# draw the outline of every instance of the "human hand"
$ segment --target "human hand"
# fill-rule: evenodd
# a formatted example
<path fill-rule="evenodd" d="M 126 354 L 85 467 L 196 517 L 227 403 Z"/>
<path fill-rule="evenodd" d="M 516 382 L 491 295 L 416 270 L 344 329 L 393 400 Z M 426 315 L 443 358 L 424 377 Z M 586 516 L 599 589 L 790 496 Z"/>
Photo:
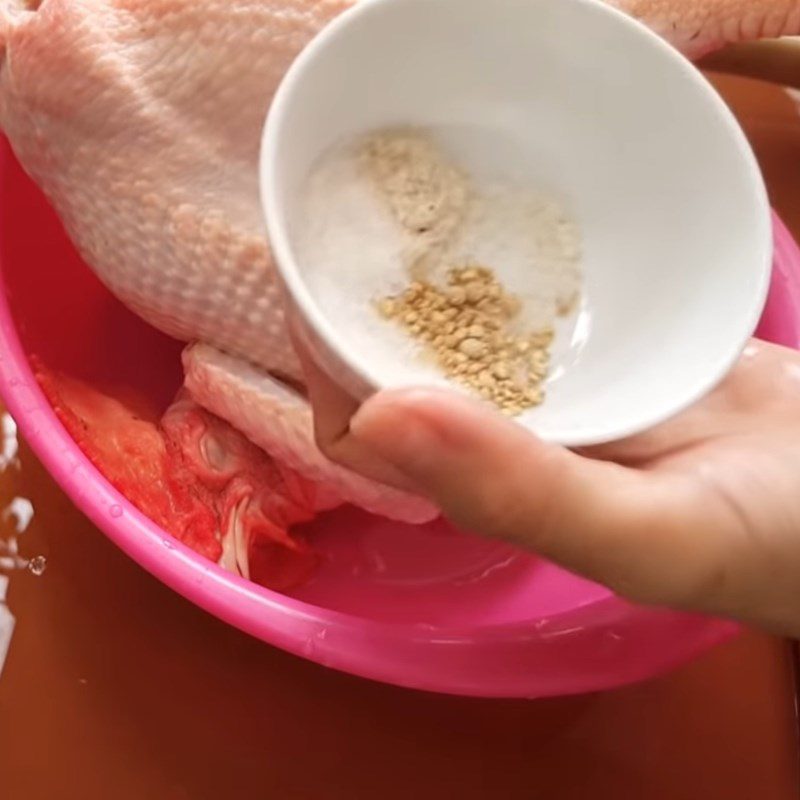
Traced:
<path fill-rule="evenodd" d="M 689 412 L 647 433 L 623 442 L 574 452 L 541 441 L 491 409 L 454 393 L 422 389 L 384 392 L 360 406 L 342 395 L 311 365 L 307 365 L 320 445 L 330 457 L 369 475 L 428 496 L 462 529 L 511 541 L 577 573 L 604 584 L 633 601 L 732 617 L 779 633 L 800 636 L 800 353 L 754 341 L 724 383 Z"/>

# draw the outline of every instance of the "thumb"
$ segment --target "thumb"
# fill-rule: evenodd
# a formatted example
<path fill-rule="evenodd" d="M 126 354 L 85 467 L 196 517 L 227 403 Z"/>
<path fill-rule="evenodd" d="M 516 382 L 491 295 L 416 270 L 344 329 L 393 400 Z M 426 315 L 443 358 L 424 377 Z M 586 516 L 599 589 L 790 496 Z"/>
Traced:
<path fill-rule="evenodd" d="M 628 469 L 613 463 L 585 458 L 558 446 L 542 442 L 527 431 L 483 405 L 452 393 L 419 389 L 383 393 L 368 400 L 351 420 L 350 434 L 362 446 L 397 469 L 442 508 L 444 514 L 464 530 L 509 540 L 635 600 L 671 605 L 702 606 L 713 587 L 727 557 L 720 525 L 713 524 L 714 508 L 691 481 Z"/>

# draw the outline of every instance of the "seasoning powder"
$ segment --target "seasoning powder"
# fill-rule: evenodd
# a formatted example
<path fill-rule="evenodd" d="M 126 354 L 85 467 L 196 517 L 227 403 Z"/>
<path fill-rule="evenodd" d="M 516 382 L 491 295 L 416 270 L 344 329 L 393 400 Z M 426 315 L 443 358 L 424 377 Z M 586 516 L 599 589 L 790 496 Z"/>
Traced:
<path fill-rule="evenodd" d="M 428 375 L 433 382 L 455 382 L 513 416 L 543 403 L 557 318 L 571 313 L 580 295 L 580 231 L 554 198 L 511 181 L 476 181 L 447 157 L 435 138 L 423 130 L 383 130 L 334 150 L 324 157 L 310 176 L 302 207 L 303 233 L 299 247 L 311 291 L 345 337 L 371 361 L 407 374 Z"/>

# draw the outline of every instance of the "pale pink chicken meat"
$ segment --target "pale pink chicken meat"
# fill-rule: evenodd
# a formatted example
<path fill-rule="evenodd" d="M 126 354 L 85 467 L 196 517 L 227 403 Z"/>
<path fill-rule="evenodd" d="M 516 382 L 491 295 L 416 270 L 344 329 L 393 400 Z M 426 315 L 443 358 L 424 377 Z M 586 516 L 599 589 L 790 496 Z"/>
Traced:
<path fill-rule="evenodd" d="M 280 383 L 248 363 L 202 344 L 187 347 L 183 356 L 186 389 L 198 403 L 223 419 L 234 420 L 236 427 L 277 461 L 302 473 L 319 485 L 326 486 L 334 496 L 375 513 L 383 513 L 388 504 L 401 509 L 407 522 L 429 522 L 436 513 L 428 503 L 375 483 L 328 461 L 321 452 L 309 450 L 306 443 L 313 439 L 313 416 L 309 404 L 295 390 Z"/>
<path fill-rule="evenodd" d="M 610 4 L 640 20 L 690 58 L 696 59 L 728 44 L 799 34 L 800 30 L 800 2 L 796 0 L 604 0 Z"/>
<path fill-rule="evenodd" d="M 333 494 L 387 516 L 418 522 L 435 516 L 435 510 L 421 501 L 347 474 L 327 463 L 315 447 L 306 400 L 293 392 L 281 393 L 268 374 L 300 380 L 299 364 L 289 342 L 259 207 L 257 158 L 261 128 L 272 96 L 287 66 L 316 32 L 350 4 L 347 0 L 0 0 L 0 124 L 25 169 L 47 194 L 85 260 L 112 291 L 143 318 L 173 337 L 205 345 L 187 353 L 189 387 L 200 400 L 277 457 L 288 458 L 303 476 L 331 483 Z M 690 56 L 698 56 L 731 41 L 800 32 L 800 0 L 608 0 L 641 19 Z"/>

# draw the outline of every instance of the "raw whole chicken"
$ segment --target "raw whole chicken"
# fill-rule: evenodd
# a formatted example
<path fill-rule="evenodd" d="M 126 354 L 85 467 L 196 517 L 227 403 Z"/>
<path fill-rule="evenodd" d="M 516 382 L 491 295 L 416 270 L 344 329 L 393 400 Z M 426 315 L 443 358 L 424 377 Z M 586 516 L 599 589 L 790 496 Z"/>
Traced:
<path fill-rule="evenodd" d="M 302 375 L 288 338 L 260 212 L 257 161 L 260 133 L 272 95 L 288 65 L 317 31 L 350 4 L 349 0 L 0 0 L 0 125 L 24 168 L 46 193 L 84 259 L 113 293 L 153 326 L 193 345 L 184 356 L 188 390 L 195 400 L 241 430 L 276 460 L 310 481 L 326 486 L 327 505 L 348 501 L 396 519 L 422 523 L 437 512 L 424 501 L 353 476 L 327 462 L 315 448 L 309 407 L 301 394 L 280 385 L 281 378 L 300 383 Z M 800 0 L 608 0 L 644 21 L 692 58 L 730 42 L 800 32 Z"/>

